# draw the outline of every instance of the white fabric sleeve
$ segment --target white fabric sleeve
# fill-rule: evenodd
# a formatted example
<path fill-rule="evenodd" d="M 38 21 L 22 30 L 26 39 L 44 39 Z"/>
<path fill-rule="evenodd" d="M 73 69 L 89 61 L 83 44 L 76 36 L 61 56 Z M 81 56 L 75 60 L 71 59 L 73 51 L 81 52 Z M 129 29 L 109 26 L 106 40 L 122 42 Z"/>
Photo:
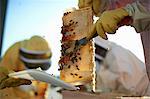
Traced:
<path fill-rule="evenodd" d="M 128 12 L 131 17 L 132 15 L 133 21 L 133 25 L 135 28 L 137 32 L 149 31 L 150 29 L 150 10 L 148 9 L 150 9 L 147 3 L 146 7 L 145 5 L 144 7 L 144 2 L 142 5 L 142 1 L 144 1 L 143 2 L 147 0 L 141 0 L 141 1 L 137 1 L 131 4 L 128 4 L 124 9 Z"/>

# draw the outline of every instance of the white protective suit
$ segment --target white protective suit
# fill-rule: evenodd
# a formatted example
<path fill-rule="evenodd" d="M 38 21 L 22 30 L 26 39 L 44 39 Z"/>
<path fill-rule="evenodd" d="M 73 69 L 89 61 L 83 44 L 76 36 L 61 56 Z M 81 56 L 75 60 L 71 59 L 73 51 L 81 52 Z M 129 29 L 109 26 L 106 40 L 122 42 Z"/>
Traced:
<path fill-rule="evenodd" d="M 146 70 L 144 63 L 137 58 L 133 53 L 126 49 L 116 44 L 109 41 L 103 39 L 99 37 L 98 36 L 95 40 L 96 45 L 109 50 L 106 52 L 106 56 L 105 57 L 102 53 L 102 56 L 96 52 L 96 59 L 101 60 L 104 62 L 102 63 L 96 60 L 97 72 L 97 87 L 98 89 L 114 91 L 129 93 L 135 95 L 150 95 L 150 85 L 149 80 L 147 75 Z M 102 50 L 101 52 L 103 52 Z"/>

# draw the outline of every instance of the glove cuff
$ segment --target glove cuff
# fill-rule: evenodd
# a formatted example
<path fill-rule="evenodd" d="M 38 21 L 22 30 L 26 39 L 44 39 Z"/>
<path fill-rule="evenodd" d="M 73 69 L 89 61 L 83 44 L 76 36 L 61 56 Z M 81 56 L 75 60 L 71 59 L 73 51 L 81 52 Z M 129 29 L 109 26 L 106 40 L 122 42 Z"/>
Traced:
<path fill-rule="evenodd" d="M 118 11 L 121 12 L 123 16 L 129 16 L 128 10 L 127 12 L 124 8 L 119 8 L 116 10 L 120 10 Z M 119 14 L 120 14 L 121 13 L 119 13 Z"/>
<path fill-rule="evenodd" d="M 93 5 L 92 4 L 95 16 L 100 17 L 102 13 L 108 9 L 110 4 L 109 0 L 99 0 L 100 4 L 100 6 L 98 8 L 93 6 L 95 5 L 95 6 L 98 5 L 94 3 L 98 3 L 94 1 L 96 0 L 93 0 Z"/>

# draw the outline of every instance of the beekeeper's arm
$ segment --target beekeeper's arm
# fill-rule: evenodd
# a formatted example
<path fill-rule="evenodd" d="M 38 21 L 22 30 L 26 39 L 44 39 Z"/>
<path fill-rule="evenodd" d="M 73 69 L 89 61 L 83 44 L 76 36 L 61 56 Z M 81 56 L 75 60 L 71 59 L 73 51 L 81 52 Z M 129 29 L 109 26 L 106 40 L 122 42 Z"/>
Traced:
<path fill-rule="evenodd" d="M 6 70 L 6 68 L 1 66 L 0 69 L 0 89 L 3 89 L 7 87 L 14 87 L 22 85 L 27 85 L 31 84 L 31 81 L 29 80 L 17 78 L 8 77 L 9 72 L 7 68 Z"/>
<path fill-rule="evenodd" d="M 13 71 L 17 71 L 22 70 L 25 68 L 23 64 L 19 59 L 18 53 L 19 53 L 20 42 L 18 42 L 16 43 L 8 49 L 0 62 L 0 89 L 2 89 L 8 87 L 15 87 L 21 85 L 31 84 L 31 81 L 23 79 L 19 79 L 13 78 L 8 77 L 9 72 Z"/>
<path fill-rule="evenodd" d="M 132 94 L 137 95 L 144 95 L 147 90 L 149 83 L 149 81 L 146 73 L 146 69 L 144 63 L 139 60 L 133 53 L 126 49 L 114 43 L 101 39 L 96 38 L 96 44 L 100 45 L 99 46 L 107 48 L 107 46 L 109 50 L 107 51 L 106 56 L 104 59 L 104 66 L 102 65 L 99 70 L 97 74 L 98 79 L 100 80 L 96 81 L 99 83 L 98 87 L 104 89 L 111 89 L 112 91 L 129 92 Z"/>
<path fill-rule="evenodd" d="M 150 24 L 149 26 L 150 20 L 150 9 L 149 4 L 150 6 L 150 1 L 148 0 L 79 0 L 79 8 L 90 6 L 91 6 L 95 15 L 100 17 L 98 21 L 97 21 L 95 25 L 96 28 L 95 28 L 97 32 L 102 38 L 107 39 L 106 34 L 105 36 L 106 31 L 108 33 L 115 33 L 115 32 L 118 27 L 118 23 L 127 16 L 131 16 L 133 20 L 133 23 L 130 25 L 134 26 L 137 31 L 138 32 L 147 31 L 145 30 L 150 30 Z M 93 32 L 94 34 L 94 31 Z"/>

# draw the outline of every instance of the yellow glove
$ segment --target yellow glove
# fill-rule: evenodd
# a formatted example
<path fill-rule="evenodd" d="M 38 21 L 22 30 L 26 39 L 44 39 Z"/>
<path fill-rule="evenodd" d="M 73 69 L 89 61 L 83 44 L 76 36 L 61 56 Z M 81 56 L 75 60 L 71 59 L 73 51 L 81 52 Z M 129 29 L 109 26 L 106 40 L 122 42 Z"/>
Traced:
<path fill-rule="evenodd" d="M 96 26 L 100 26 L 98 27 L 103 28 L 104 31 L 108 33 L 114 33 L 118 27 L 119 26 L 117 26 L 119 22 L 121 22 L 122 19 L 125 19 L 123 18 L 129 15 L 127 11 L 126 10 L 122 8 L 119 8 L 115 10 L 106 11 L 103 13 L 101 15 L 99 19 L 96 24 Z"/>
<path fill-rule="evenodd" d="M 100 12 L 101 0 L 78 0 L 78 7 L 81 8 L 87 7 L 91 7 L 95 15 L 98 16 L 101 11 Z"/>
<path fill-rule="evenodd" d="M 107 37 L 106 33 L 114 33 L 118 27 L 118 23 L 120 23 L 127 15 L 128 17 L 128 12 L 126 12 L 123 8 L 119 8 L 119 9 L 109 11 L 105 11 L 93 26 L 91 29 L 91 31 L 90 31 L 88 36 L 89 36 L 88 38 L 94 37 L 92 36 L 96 33 L 101 37 L 104 39 L 107 39 Z"/>
<path fill-rule="evenodd" d="M 101 0 L 78 0 L 78 7 L 81 8 L 87 7 L 91 7 L 93 11 L 96 16 L 99 16 L 101 11 L 100 12 Z M 95 23 L 90 29 L 90 31 L 87 38 L 90 39 L 96 34 L 94 33 L 98 33 L 100 37 L 101 36 L 103 39 L 107 39 L 107 36 L 104 31 L 101 25 L 102 24 L 98 24 L 99 22 L 98 20 L 96 25 Z"/>
<path fill-rule="evenodd" d="M 1 66 L 0 69 L 0 89 L 3 89 L 7 87 L 14 87 L 22 85 L 27 85 L 31 84 L 31 81 L 29 80 L 24 79 L 14 78 L 8 77 L 8 73 L 9 73 L 7 69 Z"/>
<path fill-rule="evenodd" d="M 78 6 L 79 8 L 90 7 L 92 6 L 92 1 L 94 0 L 78 0 Z"/>
<path fill-rule="evenodd" d="M 106 33 L 105 35 L 105 31 L 103 29 L 101 24 L 99 22 L 101 21 L 97 21 L 97 23 L 95 25 L 94 23 L 92 27 L 91 27 L 87 37 L 87 39 L 91 39 L 95 36 L 93 35 L 96 35 L 96 33 L 101 37 L 104 39 L 108 39 Z"/>

